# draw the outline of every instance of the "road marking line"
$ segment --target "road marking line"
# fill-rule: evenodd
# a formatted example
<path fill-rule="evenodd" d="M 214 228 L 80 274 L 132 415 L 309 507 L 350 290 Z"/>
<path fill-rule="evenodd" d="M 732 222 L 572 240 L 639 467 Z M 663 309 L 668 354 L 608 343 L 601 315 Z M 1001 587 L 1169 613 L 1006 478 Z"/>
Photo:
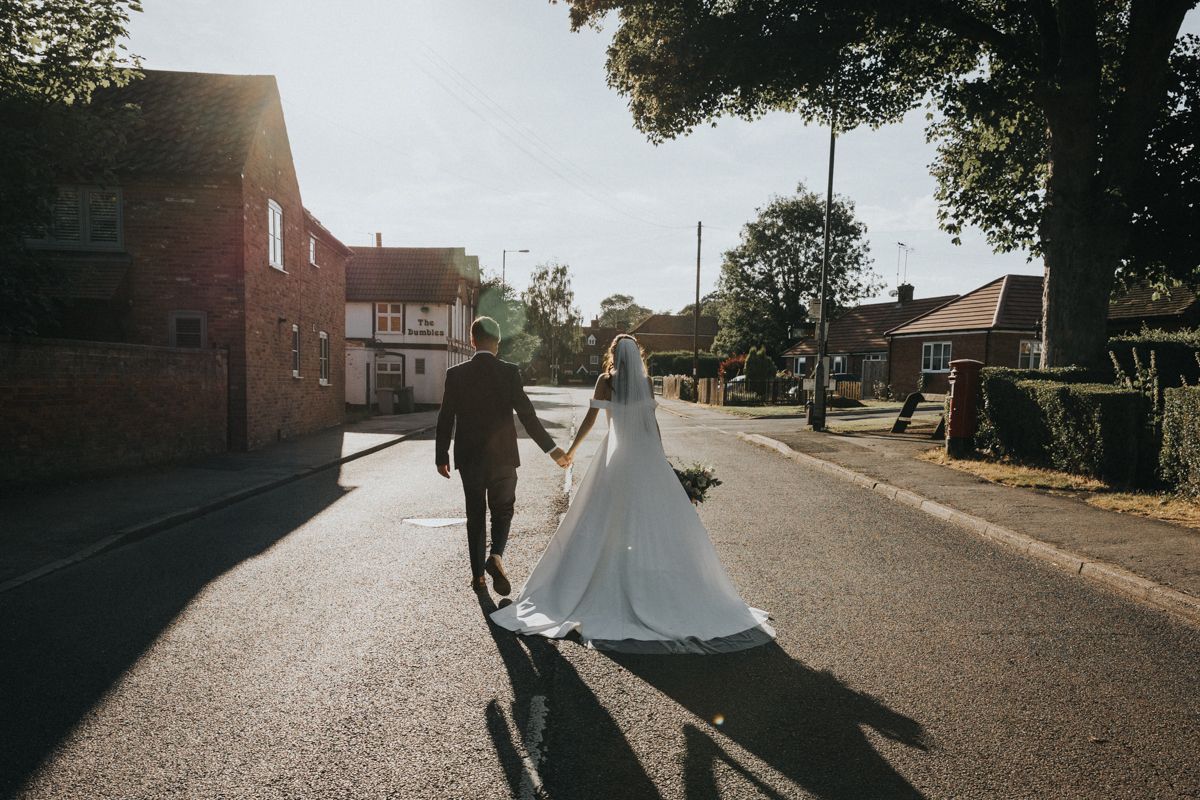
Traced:
<path fill-rule="evenodd" d="M 538 769 L 542 756 L 541 750 L 546 719 L 548 712 L 545 695 L 536 695 L 531 698 L 528 730 L 524 739 L 524 747 L 526 754 L 522 759 L 523 770 L 518 793 L 520 800 L 534 800 L 541 793 L 543 784 Z"/>

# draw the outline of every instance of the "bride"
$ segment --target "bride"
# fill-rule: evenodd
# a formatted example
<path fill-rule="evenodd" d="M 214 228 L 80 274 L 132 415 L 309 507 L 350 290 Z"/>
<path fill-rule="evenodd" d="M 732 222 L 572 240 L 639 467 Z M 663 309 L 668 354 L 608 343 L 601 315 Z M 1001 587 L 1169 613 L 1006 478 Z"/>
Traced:
<path fill-rule="evenodd" d="M 586 646 L 607 650 L 647 653 L 709 653 L 735 651 L 763 644 L 775 637 L 766 612 L 745 605 L 717 557 L 706 530 L 664 454 L 655 415 L 655 403 L 639 345 L 631 335 L 621 333 L 609 347 L 605 374 L 598 379 L 594 398 L 568 454 L 572 457 L 590 430 L 599 409 L 607 410 L 609 428 L 565 517 L 515 602 L 492 613 L 494 622 L 515 632 L 561 638 L 576 629 Z"/>

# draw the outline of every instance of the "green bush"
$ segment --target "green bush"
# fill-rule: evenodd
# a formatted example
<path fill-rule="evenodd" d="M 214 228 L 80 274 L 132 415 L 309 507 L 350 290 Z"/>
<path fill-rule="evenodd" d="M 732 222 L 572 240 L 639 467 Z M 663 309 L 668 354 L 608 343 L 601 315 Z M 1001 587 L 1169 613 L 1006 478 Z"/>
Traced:
<path fill-rule="evenodd" d="M 1018 391 L 1017 382 L 1031 380 L 1046 380 L 1064 383 L 1082 383 L 1097 380 L 1097 373 L 1078 367 L 1071 367 L 1039 370 L 998 367 L 986 367 L 981 370 L 979 408 L 979 421 L 976 445 L 981 449 L 1001 455 L 1016 455 L 1029 459 L 1032 453 L 1044 453 L 1049 434 L 1041 422 L 1037 406 L 1029 392 Z"/>
<path fill-rule="evenodd" d="M 1160 385 L 1164 388 L 1193 384 L 1200 380 L 1200 330 L 1167 331 L 1146 329 L 1138 333 L 1114 337 L 1108 343 L 1110 354 L 1118 368 L 1135 375 L 1141 365 L 1149 365 L 1153 356 Z"/>
<path fill-rule="evenodd" d="M 1139 453 L 1145 439 L 1145 422 L 1148 411 L 1146 399 L 1139 393 L 1104 384 L 1083 384 L 1041 380 L 1023 380 L 1016 383 L 1017 391 L 1027 396 L 1033 407 L 1033 415 L 1025 421 L 1033 431 L 1025 443 L 1041 447 L 1033 452 L 1017 454 L 1029 459 L 1046 463 L 1059 470 L 1100 478 L 1116 485 L 1133 485 L 1138 477 Z"/>
<path fill-rule="evenodd" d="M 767 355 L 765 347 L 752 348 L 747 355 L 744 372 L 747 383 L 767 383 L 775 378 L 776 366 L 772 359 Z"/>
<path fill-rule="evenodd" d="M 1160 468 L 1161 477 L 1181 494 L 1193 498 L 1200 498 L 1200 387 L 1189 386 L 1185 387 L 1170 388 L 1165 391 Z"/>
<path fill-rule="evenodd" d="M 648 354 L 646 360 L 649 374 L 653 376 L 670 375 L 692 375 L 693 355 L 692 351 L 665 351 Z M 716 378 L 721 360 L 719 356 L 708 352 L 699 352 L 699 378 Z"/>

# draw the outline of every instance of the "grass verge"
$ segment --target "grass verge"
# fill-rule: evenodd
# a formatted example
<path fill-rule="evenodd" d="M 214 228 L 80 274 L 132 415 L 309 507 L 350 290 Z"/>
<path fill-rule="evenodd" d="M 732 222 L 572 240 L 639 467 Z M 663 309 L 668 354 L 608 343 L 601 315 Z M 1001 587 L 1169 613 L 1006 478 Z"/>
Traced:
<path fill-rule="evenodd" d="M 1042 490 L 1076 496 L 1093 506 L 1114 512 L 1132 514 L 1200 530 L 1200 505 L 1173 495 L 1119 490 L 1097 479 L 1008 461 L 985 459 L 949 459 L 941 449 L 931 449 L 918 454 L 917 458 L 970 473 L 986 480 L 1004 485 Z"/>

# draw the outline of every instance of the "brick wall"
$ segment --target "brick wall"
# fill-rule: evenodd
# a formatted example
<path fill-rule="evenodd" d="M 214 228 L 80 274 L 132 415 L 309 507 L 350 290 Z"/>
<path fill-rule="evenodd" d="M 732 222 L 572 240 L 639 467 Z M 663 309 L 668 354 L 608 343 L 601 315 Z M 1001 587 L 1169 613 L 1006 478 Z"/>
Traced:
<path fill-rule="evenodd" d="M 341 423 L 344 412 L 345 259 L 326 243 L 318 251 L 318 268 L 309 263 L 307 226 L 281 108 L 277 100 L 266 107 L 245 170 L 243 185 L 244 222 L 243 249 L 245 294 L 246 428 L 244 440 L 232 442 L 235 447 L 253 449 L 266 443 Z M 274 200 L 283 210 L 284 272 L 268 265 L 268 200 Z M 318 384 L 319 331 L 330 334 L 330 378 L 328 387 Z M 292 325 L 299 326 L 301 364 L 299 378 L 292 376 Z"/>
<path fill-rule="evenodd" d="M 923 343 L 951 341 L 951 360 L 964 359 L 975 359 L 989 366 L 1018 367 L 1019 347 L 1021 340 L 1036 338 L 1033 333 L 981 332 L 966 334 L 934 335 L 914 337 L 892 337 L 890 341 L 889 359 L 890 371 L 889 381 L 894 392 L 903 395 L 916 390 L 921 368 Z M 946 393 L 948 389 L 948 373 L 927 373 L 923 391 L 930 393 Z"/>
<path fill-rule="evenodd" d="M 0 338 L 0 441 L 6 442 L 0 461 L 0 482 L 21 482 L 83 475 L 171 461 L 225 451 L 227 438 L 227 356 L 223 350 L 192 350 L 119 344 L 43 339 L 16 341 Z"/>

